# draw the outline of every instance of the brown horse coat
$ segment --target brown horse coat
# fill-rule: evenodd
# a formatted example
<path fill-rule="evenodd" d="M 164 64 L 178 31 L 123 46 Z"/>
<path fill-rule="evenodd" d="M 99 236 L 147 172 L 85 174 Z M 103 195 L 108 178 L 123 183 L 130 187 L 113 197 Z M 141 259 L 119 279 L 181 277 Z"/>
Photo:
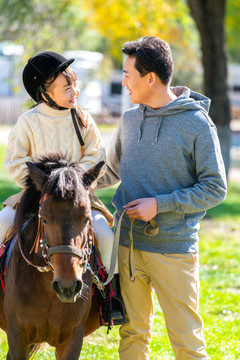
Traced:
<path fill-rule="evenodd" d="M 85 270 L 84 266 L 86 261 L 86 249 L 89 245 L 90 224 L 90 202 L 88 192 L 88 188 L 97 177 L 102 164 L 97 165 L 85 173 L 78 164 L 69 164 L 59 155 L 54 154 L 43 159 L 36 164 L 28 163 L 30 174 L 26 181 L 27 189 L 21 199 L 15 218 L 15 229 L 18 239 L 13 249 L 8 265 L 5 284 L 5 295 L 0 288 L 0 327 L 7 332 L 9 350 L 7 360 L 28 359 L 31 348 L 35 345 L 45 341 L 56 348 L 56 356 L 58 360 L 78 360 L 81 350 L 83 337 L 89 334 L 99 327 L 99 313 L 100 293 L 96 290 L 92 298 L 92 281 L 90 272 Z M 84 255 L 84 259 L 71 253 L 55 253 L 49 258 L 54 271 L 43 273 L 28 264 L 21 254 L 19 244 L 20 244 L 25 255 L 34 265 L 45 266 L 40 251 L 29 254 L 37 234 L 38 215 L 40 217 L 43 230 L 42 235 L 49 247 L 56 249 L 60 246 L 68 246 L 79 249 Z M 93 259 L 92 255 L 87 260 L 93 268 Z M 22 230 L 21 228 L 25 219 L 31 217 Z M 38 212 L 38 202 L 41 198 L 41 205 Z"/>

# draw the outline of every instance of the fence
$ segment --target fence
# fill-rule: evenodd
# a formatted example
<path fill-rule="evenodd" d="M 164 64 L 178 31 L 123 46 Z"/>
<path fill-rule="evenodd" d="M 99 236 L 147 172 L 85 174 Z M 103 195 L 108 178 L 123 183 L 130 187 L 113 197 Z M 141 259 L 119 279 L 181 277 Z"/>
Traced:
<path fill-rule="evenodd" d="M 22 114 L 24 110 L 23 107 L 24 103 L 26 103 L 26 98 L 20 97 L 15 97 L 11 96 L 7 97 L 5 96 L 1 96 L 0 99 L 0 124 L 3 125 L 8 125 L 15 124 L 20 114 Z"/>

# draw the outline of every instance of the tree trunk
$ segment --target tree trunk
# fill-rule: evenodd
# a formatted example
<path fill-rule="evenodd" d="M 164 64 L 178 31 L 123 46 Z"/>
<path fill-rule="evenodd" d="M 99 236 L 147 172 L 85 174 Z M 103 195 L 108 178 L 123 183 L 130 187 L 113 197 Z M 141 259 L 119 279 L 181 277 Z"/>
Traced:
<path fill-rule="evenodd" d="M 187 0 L 192 16 L 194 19 L 200 33 L 202 50 L 202 59 L 204 71 L 204 85 L 205 95 L 211 99 L 210 116 L 217 127 L 224 162 L 227 175 L 229 170 L 230 160 L 231 132 L 230 129 L 230 106 L 228 94 L 227 77 L 227 63 L 225 45 L 224 22 L 226 0 Z"/>

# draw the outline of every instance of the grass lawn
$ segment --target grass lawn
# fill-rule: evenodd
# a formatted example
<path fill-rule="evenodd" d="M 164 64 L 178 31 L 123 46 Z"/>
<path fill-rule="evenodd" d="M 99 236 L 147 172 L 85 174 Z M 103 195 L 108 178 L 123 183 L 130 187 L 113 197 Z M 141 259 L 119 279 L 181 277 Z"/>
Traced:
<path fill-rule="evenodd" d="M 239 274 L 240 254 L 240 184 L 230 183 L 227 199 L 220 205 L 208 211 L 207 215 L 201 223 L 200 236 L 200 278 L 201 282 L 200 295 L 200 310 L 205 326 L 205 333 L 208 349 L 209 359 L 220 360 L 231 360 L 240 359 L 240 314 L 239 310 L 240 298 L 240 278 Z M 107 336 L 105 328 L 101 328 L 85 339 L 81 358 L 91 360 L 95 359 L 99 360 L 118 359 L 118 344 L 119 340 L 118 327 L 114 327 Z M 150 360 L 162 360 L 175 359 L 168 339 L 161 310 L 155 298 L 155 318 L 152 333 Z M 5 147 L 0 145 L 0 203 L 8 196 L 16 192 L 17 188 L 13 183 L 9 181 L 4 173 L 2 164 Z M 110 201 L 115 190 L 112 188 L 108 190 L 98 191 L 98 194 L 111 211 L 113 211 Z M 54 359 L 54 350 L 46 345 L 43 350 L 39 352 L 35 359 L 47 360 Z M 7 352 L 6 335 L 1 331 L 0 336 L 0 359 L 3 359 Z"/>

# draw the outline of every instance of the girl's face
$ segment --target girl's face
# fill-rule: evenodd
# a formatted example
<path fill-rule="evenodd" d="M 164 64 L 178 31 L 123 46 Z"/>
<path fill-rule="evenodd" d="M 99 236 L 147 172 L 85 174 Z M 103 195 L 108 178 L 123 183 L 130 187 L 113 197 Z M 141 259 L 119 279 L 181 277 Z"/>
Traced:
<path fill-rule="evenodd" d="M 77 79 L 75 76 L 74 80 L 69 81 L 63 74 L 64 73 L 60 73 L 50 86 L 46 89 L 46 91 L 52 99 L 58 106 L 71 109 L 76 107 L 77 105 L 77 99 L 79 95 L 80 91 L 77 81 Z M 71 73 L 71 69 L 69 69 L 70 71 L 69 72 Z"/>

